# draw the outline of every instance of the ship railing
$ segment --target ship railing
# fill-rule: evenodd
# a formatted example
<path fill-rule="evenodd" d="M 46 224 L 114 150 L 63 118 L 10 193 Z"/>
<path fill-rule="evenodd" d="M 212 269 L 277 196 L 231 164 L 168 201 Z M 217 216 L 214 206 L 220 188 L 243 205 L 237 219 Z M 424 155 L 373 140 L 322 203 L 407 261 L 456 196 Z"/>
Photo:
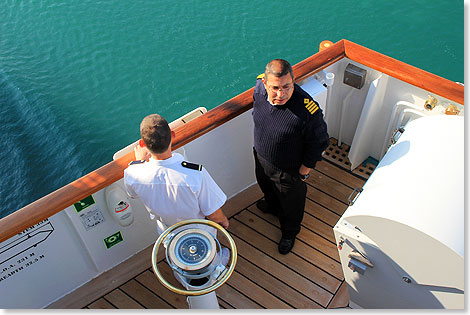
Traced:
<path fill-rule="evenodd" d="M 347 40 L 343 39 L 293 66 L 296 82 L 300 82 L 345 57 L 410 84 L 463 105 L 464 101 L 464 86 L 407 64 L 362 46 Z M 135 159 L 134 153 L 130 152 L 125 155 L 72 182 L 20 209 L 0 220 L 0 243 L 72 205 L 76 202 L 106 187 L 119 180 L 123 177 L 123 172 L 129 162 Z M 231 120 L 252 108 L 252 101 L 253 87 L 214 108 L 202 115 L 181 126 L 175 128 L 176 137 L 172 148 L 177 149 Z"/>

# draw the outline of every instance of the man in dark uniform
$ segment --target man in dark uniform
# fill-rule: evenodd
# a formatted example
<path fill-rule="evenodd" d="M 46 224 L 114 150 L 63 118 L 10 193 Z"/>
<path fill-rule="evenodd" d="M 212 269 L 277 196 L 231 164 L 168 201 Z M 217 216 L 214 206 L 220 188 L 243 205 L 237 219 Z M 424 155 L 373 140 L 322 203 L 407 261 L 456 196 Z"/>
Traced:
<path fill-rule="evenodd" d="M 294 245 L 296 235 L 299 233 L 304 211 L 307 187 L 305 181 L 308 177 L 310 171 L 322 158 L 321 154 L 329 144 L 329 138 L 326 125 L 319 105 L 311 96 L 295 83 L 291 65 L 286 60 L 276 59 L 268 63 L 263 74 L 258 77 L 253 95 L 254 145 L 255 171 L 257 180 L 265 198 L 257 202 L 257 207 L 264 212 L 268 212 L 278 216 L 281 227 L 282 235 L 279 245 L 279 253 L 284 254 L 289 253 Z"/>

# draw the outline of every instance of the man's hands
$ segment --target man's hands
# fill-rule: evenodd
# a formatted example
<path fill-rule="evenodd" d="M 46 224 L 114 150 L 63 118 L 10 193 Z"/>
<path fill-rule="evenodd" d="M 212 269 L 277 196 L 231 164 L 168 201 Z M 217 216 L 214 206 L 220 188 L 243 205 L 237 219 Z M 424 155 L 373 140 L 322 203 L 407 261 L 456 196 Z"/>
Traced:
<path fill-rule="evenodd" d="M 227 229 L 229 225 L 229 221 L 220 208 L 213 213 L 211 215 L 207 216 L 208 219 L 215 222 L 219 224 L 225 229 Z"/>
<path fill-rule="evenodd" d="M 151 154 L 146 147 L 143 147 L 138 144 L 135 148 L 134 146 L 135 159 L 138 160 L 143 160 L 148 161 L 151 156 Z"/>
<path fill-rule="evenodd" d="M 309 174 L 311 169 L 307 167 L 302 164 L 299 170 L 299 174 L 304 175 L 305 175 Z"/>

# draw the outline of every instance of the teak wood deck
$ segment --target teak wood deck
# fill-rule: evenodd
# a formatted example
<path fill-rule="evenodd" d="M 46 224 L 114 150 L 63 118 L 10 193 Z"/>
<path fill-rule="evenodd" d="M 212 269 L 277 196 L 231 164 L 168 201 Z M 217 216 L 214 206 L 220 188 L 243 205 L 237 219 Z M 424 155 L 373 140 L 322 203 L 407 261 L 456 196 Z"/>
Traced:
<path fill-rule="evenodd" d="M 228 230 L 234 239 L 238 250 L 238 261 L 234 272 L 229 280 L 216 291 L 221 308 L 252 309 L 295 309 L 348 308 L 349 299 L 334 238 L 333 228 L 347 207 L 347 200 L 354 188 L 362 187 L 368 177 L 363 170 L 352 172 L 346 170 L 342 161 L 348 148 L 345 144 L 342 149 L 335 148 L 336 142 L 332 138 L 332 143 L 324 156 L 325 160 L 318 163 L 307 182 L 308 186 L 306 206 L 301 230 L 291 253 L 284 255 L 278 254 L 277 245 L 281 235 L 278 219 L 270 214 L 265 214 L 258 210 L 255 204 L 262 196 L 258 186 L 254 185 L 228 201 L 223 208 L 224 213 L 231 219 Z M 161 285 L 151 269 L 151 246 L 125 262 L 50 306 L 52 308 L 127 309 L 157 309 L 188 308 L 186 297 L 173 293 Z M 159 269 L 169 281 L 174 279 L 164 256 L 160 254 Z M 172 284 L 179 285 L 175 279 Z"/>

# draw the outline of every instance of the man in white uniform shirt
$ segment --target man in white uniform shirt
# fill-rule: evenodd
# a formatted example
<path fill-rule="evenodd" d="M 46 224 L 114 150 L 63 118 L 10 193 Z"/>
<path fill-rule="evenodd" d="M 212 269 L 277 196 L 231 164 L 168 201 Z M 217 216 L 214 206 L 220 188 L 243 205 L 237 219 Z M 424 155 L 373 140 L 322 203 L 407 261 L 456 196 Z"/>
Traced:
<path fill-rule="evenodd" d="M 168 227 L 180 221 L 191 219 L 202 219 L 206 218 L 219 224 L 226 229 L 229 224 L 227 217 L 223 214 L 221 207 L 228 198 L 211 177 L 205 168 L 199 165 L 183 161 L 183 156 L 178 153 L 172 153 L 171 143 L 175 135 L 164 118 L 156 114 L 152 114 L 143 119 L 140 126 L 141 140 L 134 150 L 137 161 L 132 161 L 124 172 L 124 185 L 129 195 L 133 198 L 140 198 L 150 214 L 152 220 L 156 219 L 157 225 L 157 231 L 159 235 Z M 190 279 L 185 279 L 174 270 L 174 276 L 188 289 L 192 288 Z M 230 254 L 227 248 L 222 248 L 221 264 L 226 266 Z M 213 227 L 200 226 L 207 230 L 215 236 L 217 232 Z M 216 304 L 217 299 L 214 292 L 212 298 Z M 212 264 L 217 263 L 220 259 L 215 259 Z"/>
<path fill-rule="evenodd" d="M 140 197 L 149 212 L 152 219 L 159 219 L 168 227 L 182 220 L 207 218 L 219 224 L 228 229 L 229 221 L 220 208 L 228 198 L 211 177 L 205 168 L 199 165 L 183 161 L 183 155 L 171 152 L 171 143 L 175 135 L 164 118 L 154 113 L 144 118 L 140 126 L 141 140 L 134 150 L 137 161 L 131 162 L 129 166 L 124 172 L 124 184 L 129 195 L 134 198 Z M 159 226 L 159 235 L 165 226 Z"/>

